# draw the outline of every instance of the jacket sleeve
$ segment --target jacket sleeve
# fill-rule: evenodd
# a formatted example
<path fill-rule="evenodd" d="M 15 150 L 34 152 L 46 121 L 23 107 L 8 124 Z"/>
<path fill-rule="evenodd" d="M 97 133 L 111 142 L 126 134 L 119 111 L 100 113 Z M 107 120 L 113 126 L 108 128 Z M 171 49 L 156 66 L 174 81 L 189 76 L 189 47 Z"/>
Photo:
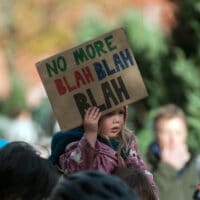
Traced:
<path fill-rule="evenodd" d="M 95 143 L 95 148 L 92 147 L 84 136 L 83 136 L 80 141 L 69 144 L 66 148 L 65 153 L 60 156 L 59 160 L 59 164 L 61 168 L 62 171 L 66 174 L 72 173 L 73 172 L 91 169 L 102 170 L 100 171 L 108 172 L 112 171 L 117 165 L 118 164 L 118 160 L 116 154 L 116 152 L 108 146 L 102 143 L 97 140 L 96 145 Z"/>
<path fill-rule="evenodd" d="M 126 159 L 125 158 L 125 163 L 127 167 L 136 167 L 143 170 L 149 181 L 153 188 L 155 194 L 157 198 L 157 200 L 159 199 L 158 194 L 158 190 L 153 179 L 153 176 L 151 172 L 149 172 L 147 166 L 143 160 L 142 160 L 136 140 L 135 136 L 133 135 L 131 135 L 129 139 L 129 153 Z"/>
<path fill-rule="evenodd" d="M 84 131 L 84 130 L 83 126 L 80 126 L 67 131 L 66 132 L 62 132 L 60 131 L 56 133 L 52 136 L 51 145 L 51 154 L 49 158 L 49 159 L 54 165 L 58 165 L 59 160 L 59 156 L 63 153 L 65 152 L 65 147 L 69 144 L 76 141 L 80 140 L 83 135 Z"/>

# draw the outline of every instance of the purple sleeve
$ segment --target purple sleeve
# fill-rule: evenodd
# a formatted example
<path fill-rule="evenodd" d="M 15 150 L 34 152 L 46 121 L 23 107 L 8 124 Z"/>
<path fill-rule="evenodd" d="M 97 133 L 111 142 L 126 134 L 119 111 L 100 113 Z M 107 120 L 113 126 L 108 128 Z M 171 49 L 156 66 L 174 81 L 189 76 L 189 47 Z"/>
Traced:
<path fill-rule="evenodd" d="M 158 199 L 159 199 L 158 195 L 158 191 L 154 181 L 153 178 L 153 176 L 151 172 L 149 172 L 147 166 L 143 160 L 142 161 L 141 155 L 139 151 L 139 149 L 137 145 L 136 139 L 134 135 L 131 135 L 129 140 L 130 150 L 128 156 L 125 160 L 126 166 L 129 167 L 136 167 L 143 170 L 149 181 L 153 188 L 155 194 L 157 198 Z"/>
<path fill-rule="evenodd" d="M 83 170 L 93 169 L 100 170 L 105 172 L 109 172 L 113 170 L 118 164 L 118 160 L 115 151 L 106 145 L 98 141 L 96 143 L 94 148 L 88 143 L 87 139 L 83 136 L 80 141 L 69 144 L 66 148 L 65 153 L 60 156 L 59 160 L 59 164 L 61 168 L 64 173 L 70 173 Z"/>

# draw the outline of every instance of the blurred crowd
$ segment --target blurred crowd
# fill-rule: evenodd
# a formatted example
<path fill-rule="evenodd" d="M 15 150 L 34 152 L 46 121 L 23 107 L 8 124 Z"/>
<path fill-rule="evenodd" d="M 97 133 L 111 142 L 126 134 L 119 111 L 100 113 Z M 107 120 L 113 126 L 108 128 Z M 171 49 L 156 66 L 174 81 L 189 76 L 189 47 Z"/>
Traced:
<path fill-rule="evenodd" d="M 69 146 L 64 139 L 63 135 L 78 134 L 78 132 L 61 132 L 57 123 L 52 114 L 50 108 L 47 117 L 41 120 L 45 121 L 45 124 L 36 122 L 31 112 L 26 110 L 16 110 L 9 118 L 1 117 L 0 122 L 1 137 L 0 142 L 0 176 L 1 180 L 0 189 L 0 200 L 7 200 L 28 199 L 36 200 L 49 199 L 54 200 L 81 199 L 85 200 L 90 199 L 100 199 L 149 200 L 154 200 L 159 199 L 164 200 L 175 199 L 177 200 L 200 199 L 199 177 L 200 171 L 200 158 L 187 143 L 187 137 L 189 133 L 187 125 L 187 118 L 183 110 L 175 104 L 168 104 L 156 109 L 155 115 L 153 121 L 154 140 L 150 143 L 144 160 L 153 176 L 158 192 L 158 196 L 156 196 L 155 189 L 142 167 L 127 166 L 120 165 L 108 173 L 91 167 L 86 168 L 83 170 L 77 170 L 72 173 L 67 173 L 61 170 L 59 159 L 66 154 L 66 147 Z M 59 142 L 57 147 L 53 144 L 55 137 Z M 54 156 L 55 150 L 57 154 L 56 162 Z M 70 145 L 75 143 L 76 138 Z M 47 124 L 49 127 L 45 128 Z"/>
<path fill-rule="evenodd" d="M 58 124 L 53 115 L 52 110 L 48 101 L 45 97 L 37 105 L 25 107 L 16 107 L 10 111 L 7 115 L 0 115 L 0 138 L 1 138 L 10 142 L 17 141 L 23 141 L 28 143 L 32 145 L 41 152 L 41 155 L 46 158 L 50 155 L 50 148 L 51 138 L 52 134 L 60 129 Z"/>

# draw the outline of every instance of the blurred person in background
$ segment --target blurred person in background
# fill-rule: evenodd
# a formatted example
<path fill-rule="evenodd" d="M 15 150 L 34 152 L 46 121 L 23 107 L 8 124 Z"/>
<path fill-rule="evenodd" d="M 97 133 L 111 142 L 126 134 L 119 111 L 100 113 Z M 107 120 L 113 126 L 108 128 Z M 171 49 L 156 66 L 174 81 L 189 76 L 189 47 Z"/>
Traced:
<path fill-rule="evenodd" d="M 41 156 L 46 158 L 49 156 L 50 148 L 50 136 L 48 137 L 44 131 L 37 122 L 35 122 L 32 118 L 31 112 L 27 108 L 15 107 L 9 114 L 9 124 L 6 124 L 7 128 L 6 126 L 1 132 L 1 135 L 4 139 L 9 141 L 10 142 L 19 141 L 23 141 L 28 143 L 34 146 L 41 154 Z"/>
<path fill-rule="evenodd" d="M 7 132 L 6 133 L 6 138 L 10 141 L 24 141 L 30 143 L 34 143 L 32 144 L 38 143 L 40 131 L 38 126 L 33 121 L 30 113 L 27 109 L 23 108 L 14 108 L 10 114 L 10 118 L 12 119 L 12 122 L 8 128 Z"/>
<path fill-rule="evenodd" d="M 155 135 L 155 141 L 149 146 L 147 154 L 147 159 L 153 173 L 155 180 L 157 186 L 159 191 L 160 197 L 163 200 L 175 199 L 178 200 L 185 200 L 192 199 L 192 197 L 195 187 L 199 182 L 199 167 L 198 158 L 193 152 L 187 144 L 186 139 L 187 141 L 188 128 L 185 114 L 182 109 L 177 106 L 172 104 L 168 104 L 163 106 L 158 109 L 155 115 L 153 123 Z"/>

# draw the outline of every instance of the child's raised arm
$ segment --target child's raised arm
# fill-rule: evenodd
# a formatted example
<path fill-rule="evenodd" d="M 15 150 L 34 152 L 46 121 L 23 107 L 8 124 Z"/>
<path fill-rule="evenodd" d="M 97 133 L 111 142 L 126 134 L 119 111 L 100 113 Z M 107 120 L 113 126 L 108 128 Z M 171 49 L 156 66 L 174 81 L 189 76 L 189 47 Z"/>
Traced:
<path fill-rule="evenodd" d="M 95 147 L 96 139 L 97 141 L 98 128 L 98 124 L 101 114 L 100 110 L 98 109 L 100 108 L 94 107 L 90 107 L 86 112 L 84 118 L 83 125 L 84 123 L 85 134 L 84 132 L 85 137 L 88 141 L 92 147 Z"/>

